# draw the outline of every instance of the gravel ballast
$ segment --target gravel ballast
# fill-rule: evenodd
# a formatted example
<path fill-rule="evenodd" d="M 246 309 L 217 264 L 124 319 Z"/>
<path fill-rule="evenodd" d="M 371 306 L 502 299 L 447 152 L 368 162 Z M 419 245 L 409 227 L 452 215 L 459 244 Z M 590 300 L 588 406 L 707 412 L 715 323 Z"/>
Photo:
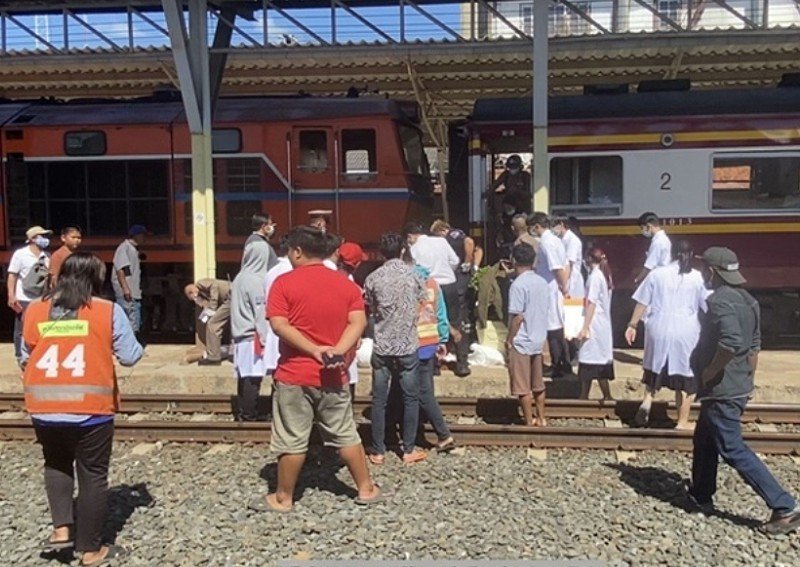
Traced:
<path fill-rule="evenodd" d="M 245 509 L 249 498 L 275 485 L 275 460 L 263 445 L 117 444 L 112 458 L 110 514 L 107 535 L 131 551 L 121 565 L 275 565 L 278 559 L 601 559 L 613 566 L 655 565 L 800 566 L 800 534 L 770 537 L 753 529 L 768 516 L 768 509 L 731 469 L 721 464 L 716 503 L 721 512 L 710 519 L 689 511 L 682 484 L 690 469 L 690 456 L 676 453 L 641 453 L 623 465 L 612 451 L 549 450 L 544 461 L 541 454 L 520 449 L 490 450 L 468 448 L 461 454 L 431 457 L 430 461 L 406 468 L 391 454 L 383 467 L 370 467 L 377 482 L 394 487 L 397 493 L 391 502 L 367 508 L 356 507 L 350 476 L 331 454 L 313 448 L 301 479 L 295 510 L 289 514 L 261 514 Z M 49 533 L 49 517 L 43 484 L 40 446 L 29 443 L 0 443 L 0 534 L 4 565 L 60 565 L 57 558 L 42 555 L 37 543 Z M 767 462 L 783 484 L 796 495 L 800 489 L 800 467 L 787 456 L 767 457 Z"/>

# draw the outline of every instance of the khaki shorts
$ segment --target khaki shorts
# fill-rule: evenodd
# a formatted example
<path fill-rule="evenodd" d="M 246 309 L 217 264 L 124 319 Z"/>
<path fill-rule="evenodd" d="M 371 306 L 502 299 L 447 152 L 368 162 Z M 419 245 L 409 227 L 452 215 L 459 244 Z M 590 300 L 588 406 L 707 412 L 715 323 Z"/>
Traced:
<path fill-rule="evenodd" d="M 339 448 L 362 444 L 355 424 L 349 388 L 345 386 L 338 388 L 318 388 L 283 384 L 276 382 L 273 387 L 273 417 L 271 441 L 271 451 L 282 454 L 301 454 L 307 452 L 310 433 L 315 422 L 318 426 L 324 445 Z"/>
<path fill-rule="evenodd" d="M 508 351 L 508 368 L 509 374 L 511 395 L 520 396 L 541 392 L 545 390 L 545 385 L 543 375 L 542 358 L 542 354 L 530 355 L 521 354 L 512 346 Z"/>

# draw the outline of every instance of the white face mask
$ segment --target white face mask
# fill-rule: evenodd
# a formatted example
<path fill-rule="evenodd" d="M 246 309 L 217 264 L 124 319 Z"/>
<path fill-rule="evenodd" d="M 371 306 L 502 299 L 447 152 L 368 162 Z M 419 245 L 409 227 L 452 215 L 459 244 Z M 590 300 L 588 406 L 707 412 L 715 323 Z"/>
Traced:
<path fill-rule="evenodd" d="M 507 216 L 511 216 L 515 214 L 516 213 L 516 209 L 512 206 L 504 206 L 504 214 Z"/>
<path fill-rule="evenodd" d="M 646 227 L 643 227 L 641 233 L 642 231 L 642 235 L 648 238 L 652 238 L 653 234 L 650 228 Z"/>
<path fill-rule="evenodd" d="M 50 240 L 43 236 L 37 236 L 32 239 L 33 243 L 41 249 L 43 250 L 48 248 L 50 244 Z"/>
<path fill-rule="evenodd" d="M 267 229 L 266 232 L 266 236 L 269 237 L 273 236 L 273 235 L 275 232 L 275 227 L 274 225 L 270 225 Z"/>

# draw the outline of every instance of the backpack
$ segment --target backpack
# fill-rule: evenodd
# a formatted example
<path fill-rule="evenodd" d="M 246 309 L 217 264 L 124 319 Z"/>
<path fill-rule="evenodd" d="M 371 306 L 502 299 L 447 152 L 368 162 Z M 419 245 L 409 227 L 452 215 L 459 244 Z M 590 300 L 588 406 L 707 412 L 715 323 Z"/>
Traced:
<path fill-rule="evenodd" d="M 45 262 L 45 258 L 40 258 L 31 268 L 27 275 L 22 280 L 22 290 L 25 295 L 32 299 L 38 298 L 44 295 L 48 288 L 50 277 L 49 269 Z"/>

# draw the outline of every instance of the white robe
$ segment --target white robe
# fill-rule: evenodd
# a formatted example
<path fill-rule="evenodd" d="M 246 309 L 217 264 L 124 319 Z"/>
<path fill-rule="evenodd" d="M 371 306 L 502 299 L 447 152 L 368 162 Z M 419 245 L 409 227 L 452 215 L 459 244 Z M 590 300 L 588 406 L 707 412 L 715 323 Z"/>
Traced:
<path fill-rule="evenodd" d="M 690 357 L 699 340 L 700 330 L 698 312 L 706 309 L 706 298 L 708 294 L 701 274 L 695 269 L 686 274 L 679 274 L 679 267 L 676 261 L 667 266 L 658 268 L 650 272 L 633 295 L 634 300 L 648 307 L 648 316 L 645 324 L 644 355 L 643 368 L 659 374 L 668 363 L 667 374 L 694 377 L 690 365 Z"/>
<path fill-rule="evenodd" d="M 604 274 L 596 265 L 588 276 L 586 290 L 586 302 L 590 302 L 595 305 L 594 315 L 592 319 L 588 339 L 581 344 L 578 356 L 579 362 L 585 364 L 605 365 L 613 362 L 613 349 L 612 326 L 610 315 L 610 307 L 611 295 Z"/>
<path fill-rule="evenodd" d="M 272 330 L 271 326 L 269 326 L 266 343 L 264 347 L 264 355 L 265 366 L 268 371 L 274 371 L 277 366 L 279 358 L 279 340 L 276 334 Z M 280 276 L 291 271 L 293 268 L 288 258 L 280 257 L 277 264 L 266 273 L 266 294 L 268 298 L 272 286 L 276 279 Z"/>
<path fill-rule="evenodd" d="M 571 298 L 582 298 L 585 294 L 585 290 L 583 278 L 581 270 L 583 255 L 583 246 L 579 237 L 570 230 L 566 230 L 562 238 L 562 241 L 564 245 L 567 259 L 570 265 L 569 292 Z"/>
<path fill-rule="evenodd" d="M 564 313 L 563 296 L 558 286 L 558 282 L 554 270 L 566 268 L 567 264 L 566 250 L 561 240 L 548 229 L 542 234 L 535 260 L 534 271 L 545 279 L 550 290 L 550 304 L 548 312 L 548 331 L 561 329 L 564 325 Z"/>

